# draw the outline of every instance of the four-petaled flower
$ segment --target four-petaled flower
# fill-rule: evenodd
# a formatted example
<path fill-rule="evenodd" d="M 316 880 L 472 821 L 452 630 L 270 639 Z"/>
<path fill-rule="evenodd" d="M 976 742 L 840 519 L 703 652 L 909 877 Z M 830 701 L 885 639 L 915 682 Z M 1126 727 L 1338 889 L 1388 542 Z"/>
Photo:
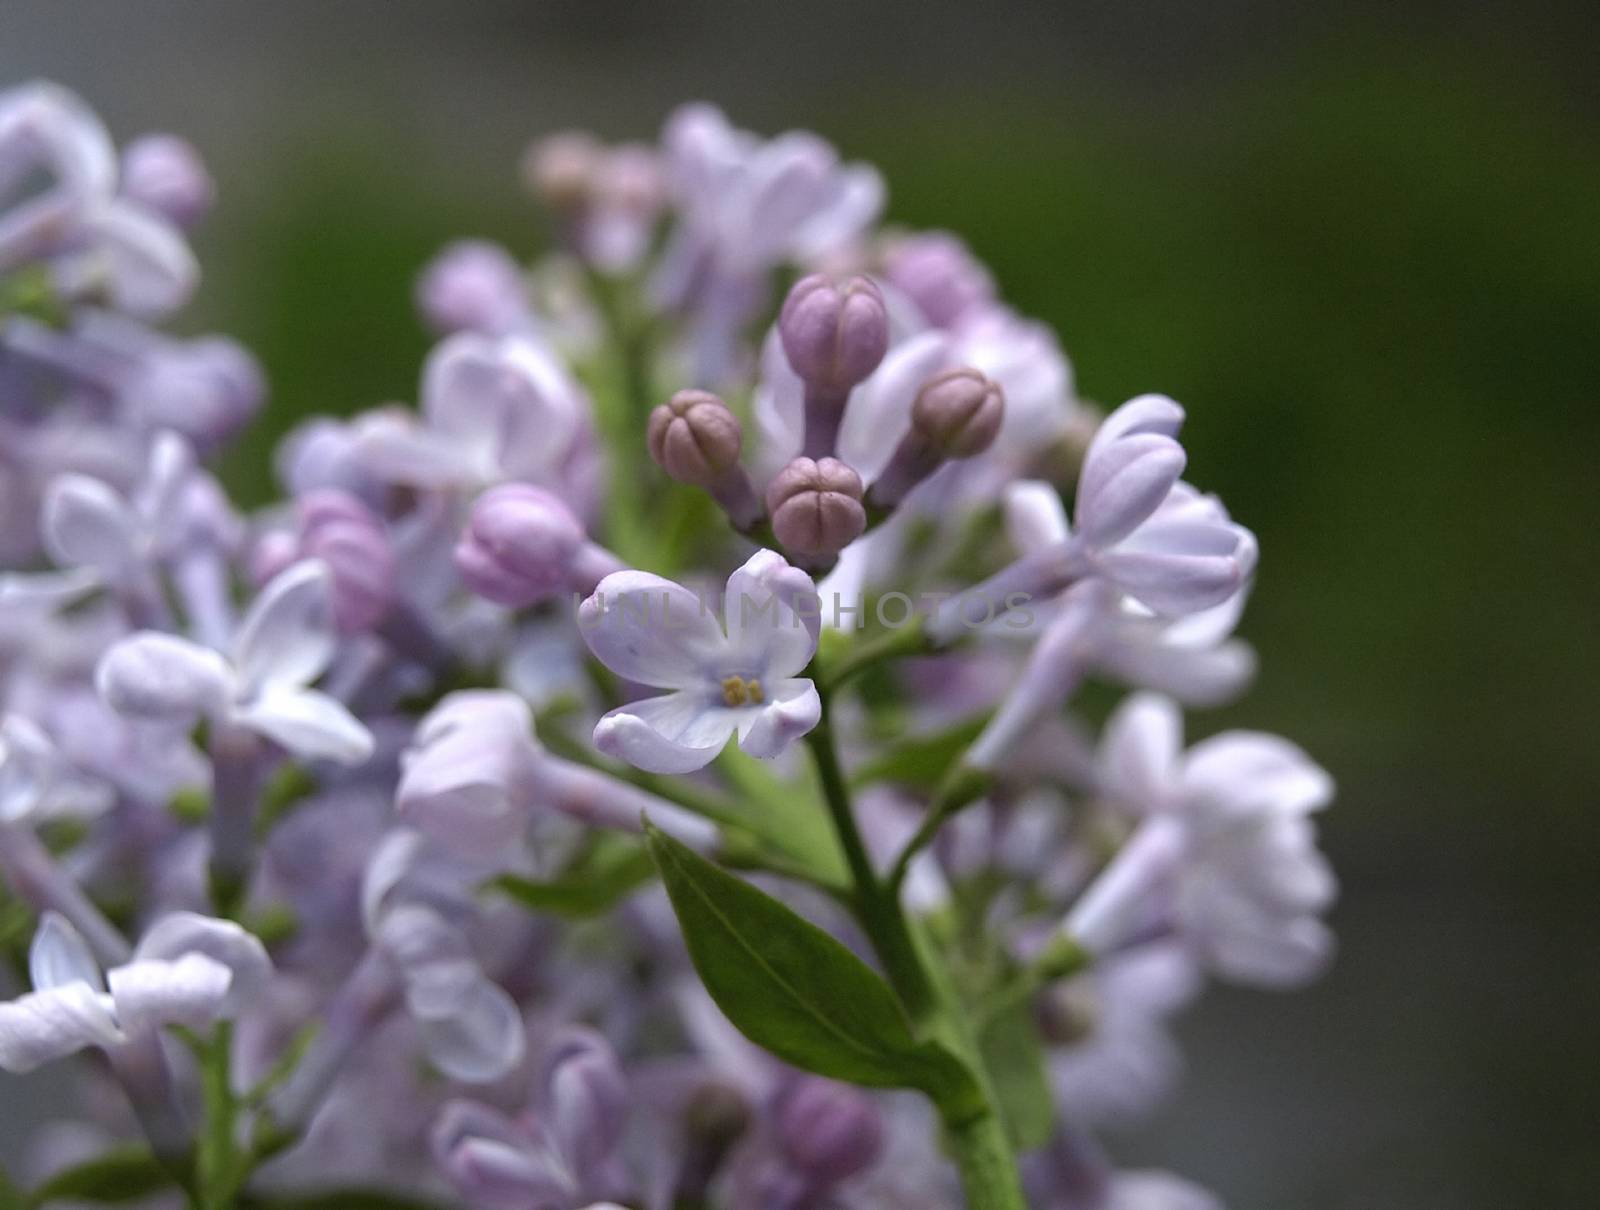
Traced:
<path fill-rule="evenodd" d="M 633 570 L 608 575 L 580 608 L 579 618 L 586 643 L 601 662 L 626 680 L 674 691 L 632 702 L 607 713 L 595 728 L 594 739 L 599 750 L 653 773 L 683 773 L 702 768 L 716 757 L 736 731 L 742 748 L 755 757 L 772 758 L 819 723 L 821 706 L 813 681 L 798 676 L 816 651 L 819 624 L 812 580 L 773 551 L 761 550 L 728 578 L 720 622 L 693 592 L 664 578 Z"/>
<path fill-rule="evenodd" d="M 339 701 L 309 687 L 329 666 L 336 649 L 329 568 L 319 560 L 305 560 L 283 571 L 266 586 L 241 623 L 228 657 L 176 635 L 145 630 L 121 640 L 105 652 L 96 674 L 101 695 L 115 710 L 128 715 L 181 724 L 205 717 L 262 734 L 297 756 L 353 764 L 364 762 L 374 747 L 371 733 Z"/>

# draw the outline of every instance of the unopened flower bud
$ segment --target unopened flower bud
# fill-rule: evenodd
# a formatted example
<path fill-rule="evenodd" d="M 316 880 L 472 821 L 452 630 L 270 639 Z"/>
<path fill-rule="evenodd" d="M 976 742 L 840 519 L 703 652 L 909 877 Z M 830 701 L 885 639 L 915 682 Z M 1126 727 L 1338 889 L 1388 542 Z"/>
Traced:
<path fill-rule="evenodd" d="M 650 413 L 647 430 L 647 444 L 652 458 L 674 480 L 709 490 L 728 472 L 737 466 L 742 447 L 742 427 L 737 417 L 717 395 L 702 390 L 682 390 Z"/>
<path fill-rule="evenodd" d="M 1002 388 L 973 368 L 959 368 L 942 372 L 925 382 L 912 404 L 911 426 L 867 494 L 869 507 L 878 515 L 896 507 L 913 489 L 940 468 L 946 460 L 968 458 L 986 451 L 994 442 L 1005 414 Z"/>
<path fill-rule="evenodd" d="M 500 245 L 480 240 L 463 240 L 450 244 L 428 265 L 418 282 L 416 296 L 418 308 L 428 324 L 442 335 L 465 330 L 499 334 L 512 330 L 528 316 L 528 301 L 521 268 L 513 256 Z"/>
<path fill-rule="evenodd" d="M 888 343 L 888 320 L 885 302 L 879 288 L 866 277 L 853 277 L 840 287 L 824 275 L 814 274 L 800 280 L 790 291 L 779 317 L 779 333 L 789 364 L 804 382 L 834 392 L 847 391 L 869 376 L 884 358 Z"/>
<path fill-rule="evenodd" d="M 491 488 L 477 499 L 455 552 L 455 563 L 469 589 L 493 602 L 515 608 L 526 607 L 556 595 L 568 587 L 574 562 L 585 542 L 584 527 L 564 502 L 550 491 L 515 482 Z"/>
<path fill-rule="evenodd" d="M 863 1172 L 879 1159 L 884 1149 L 884 1127 L 876 1106 L 868 1095 L 852 1087 L 819 1077 L 801 1076 L 781 1094 L 774 1111 L 778 1143 L 789 1163 L 809 1178 L 815 1188 L 829 1188 Z"/>
<path fill-rule="evenodd" d="M 595 181 L 595 176 L 604 155 L 604 149 L 594 137 L 584 132 L 569 131 L 550 135 L 531 144 L 524 156 L 522 171 L 525 187 L 537 198 L 556 211 L 566 211 L 578 208 L 588 200 Z"/>
<path fill-rule="evenodd" d="M 139 138 L 127 145 L 122 154 L 122 190 L 126 196 L 184 228 L 193 227 L 210 211 L 215 195 L 214 184 L 197 150 L 186 140 L 172 134 L 151 134 Z"/>
<path fill-rule="evenodd" d="M 864 532 L 867 518 L 862 503 L 862 482 L 855 470 L 837 459 L 797 457 L 775 476 L 767 490 L 767 506 L 775 536 L 787 548 L 802 555 L 827 556 L 835 555 Z"/>
<path fill-rule="evenodd" d="M 912 406 L 912 427 L 930 444 L 947 458 L 969 458 L 987 450 L 999 432 L 1004 413 L 1003 393 L 1000 386 L 975 369 L 964 368 L 947 371 L 924 383 Z"/>
<path fill-rule="evenodd" d="M 354 495 L 335 489 L 322 489 L 305 494 L 299 501 L 300 524 L 299 557 L 320 559 L 329 567 L 332 577 L 333 611 L 336 628 L 343 634 L 357 634 L 374 628 L 388 612 L 396 593 L 396 568 L 392 545 L 382 520 Z"/>

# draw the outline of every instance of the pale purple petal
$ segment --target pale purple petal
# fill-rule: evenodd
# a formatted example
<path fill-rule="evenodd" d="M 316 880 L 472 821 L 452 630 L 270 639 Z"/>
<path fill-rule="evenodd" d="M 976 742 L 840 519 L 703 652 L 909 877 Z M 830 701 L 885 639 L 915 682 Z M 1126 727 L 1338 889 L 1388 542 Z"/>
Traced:
<path fill-rule="evenodd" d="M 89 567 L 113 578 L 138 559 L 138 523 L 126 499 L 100 480 L 76 473 L 62 475 L 51 481 L 44 498 L 41 524 L 43 541 L 53 561 L 64 567 Z"/>
<path fill-rule="evenodd" d="M 80 981 L 42 992 L 36 992 L 0 1004 L 0 1069 L 21 1075 L 44 1064 L 91 1046 L 112 1046 L 123 1040 L 111 1010 L 110 999 Z"/>
<path fill-rule="evenodd" d="M 770 701 L 741 725 L 740 746 L 746 753 L 764 760 L 779 756 L 793 742 L 816 728 L 821 716 L 821 702 L 813 682 L 807 679 L 797 678 L 781 681 L 766 687 Z"/>
<path fill-rule="evenodd" d="M 220 1010 L 222 1017 L 233 1017 L 258 1000 L 266 990 L 273 972 L 273 965 L 262 942 L 254 935 L 235 923 L 185 911 L 167 913 L 147 930 L 135 950 L 135 960 L 176 961 L 189 954 L 203 955 L 226 967 L 232 974 L 228 995 Z"/>
<path fill-rule="evenodd" d="M 732 663 L 748 665 L 747 675 L 778 680 L 801 672 L 815 654 L 821 623 L 821 609 L 814 582 L 808 574 L 793 566 L 774 550 L 759 550 L 728 578 L 722 605 Z"/>
<path fill-rule="evenodd" d="M 1182 715 L 1174 701 L 1152 694 L 1136 694 L 1125 700 L 1107 722 L 1099 758 L 1099 774 L 1103 789 L 1124 805 L 1141 813 L 1165 807 L 1177 783 L 1183 731 Z"/>
<path fill-rule="evenodd" d="M 663 688 L 681 688 L 708 684 L 712 665 L 725 654 L 728 644 L 715 612 L 702 599 L 676 583 L 648 573 L 629 570 L 608 575 L 578 610 L 582 636 L 595 656 L 613 672 L 636 683 Z"/>
<path fill-rule="evenodd" d="M 321 560 L 304 560 L 279 573 L 259 594 L 243 620 L 234 645 L 234 661 L 240 681 L 240 696 L 247 699 L 269 688 L 298 688 L 311 684 L 327 667 L 336 649 L 331 571 Z"/>
<path fill-rule="evenodd" d="M 102 658 L 96 671 L 96 685 L 103 699 L 116 711 L 134 717 L 178 723 L 192 722 L 195 718 L 219 711 L 232 692 L 232 674 L 225 660 L 214 651 L 174 635 L 146 630 L 115 643 Z"/>
<path fill-rule="evenodd" d="M 362 764 L 372 754 L 374 742 L 371 732 L 337 700 L 318 691 L 287 688 L 270 688 L 251 702 L 236 706 L 231 715 L 235 722 L 267 736 L 295 755 L 307 759 L 322 759 L 350 765 Z"/>
<path fill-rule="evenodd" d="M 174 961 L 138 960 L 108 971 L 107 978 L 119 1026 L 129 1034 L 165 1025 L 184 1025 L 198 1030 L 220 1018 L 228 1001 L 233 975 L 227 966 L 202 954 L 190 953 Z"/>
<path fill-rule="evenodd" d="M 597 749 L 643 770 L 659 773 L 687 773 L 704 767 L 722 750 L 738 725 L 740 712 L 712 702 L 708 691 L 687 690 L 639 700 L 613 710 L 601 718 L 593 734 Z"/>
<path fill-rule="evenodd" d="M 1025 554 L 1066 542 L 1071 533 L 1064 505 L 1055 487 L 1045 481 L 1029 480 L 1012 483 L 1006 490 L 1004 498 L 1004 518 L 1007 534 L 1012 546 L 1020 553 Z"/>
<path fill-rule="evenodd" d="M 37 991 L 47 991 L 76 983 L 84 984 L 98 993 L 106 989 L 100 966 L 88 945 L 74 927 L 58 913 L 52 911 L 44 913 L 29 950 L 29 969 L 32 986 Z"/>

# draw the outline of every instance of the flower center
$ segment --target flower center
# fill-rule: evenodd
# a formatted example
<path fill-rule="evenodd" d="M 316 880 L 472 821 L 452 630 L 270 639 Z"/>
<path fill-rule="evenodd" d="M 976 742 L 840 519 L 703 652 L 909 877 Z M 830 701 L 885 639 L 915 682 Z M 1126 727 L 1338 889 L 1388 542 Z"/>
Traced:
<path fill-rule="evenodd" d="M 747 679 L 738 675 L 731 675 L 724 678 L 721 683 L 724 701 L 727 706 L 736 707 L 751 704 L 759 705 L 764 702 L 764 694 L 759 679 Z"/>

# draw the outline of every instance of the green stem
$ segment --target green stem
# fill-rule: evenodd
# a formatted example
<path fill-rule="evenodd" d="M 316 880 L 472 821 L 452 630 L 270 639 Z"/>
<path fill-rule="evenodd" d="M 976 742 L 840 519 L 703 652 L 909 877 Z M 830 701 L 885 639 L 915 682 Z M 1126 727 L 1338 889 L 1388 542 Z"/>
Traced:
<path fill-rule="evenodd" d="M 233 1029 L 231 1022 L 223 1021 L 218 1023 L 201 1067 L 201 1077 L 204 1124 L 199 1144 L 197 1175 L 204 1210 L 233 1210 L 241 1174 L 236 1139 L 237 1109 L 231 1083 L 231 1060 Z"/>
<path fill-rule="evenodd" d="M 601 390 L 596 412 L 611 459 L 607 488 L 607 542 L 629 566 L 641 566 L 649 559 L 654 543 L 647 524 L 642 489 L 645 482 L 643 460 L 645 424 L 652 400 L 649 360 L 650 333 L 632 312 L 624 291 L 624 283 L 593 270 L 588 275 L 590 292 L 608 332 L 607 346 L 615 352 L 619 381 L 615 394 Z"/>
<path fill-rule="evenodd" d="M 970 1210 L 1026 1210 L 1015 1156 L 1002 1121 L 995 1096 L 968 1021 L 941 967 L 914 931 L 894 891 L 877 877 L 856 823 L 845 778 L 839 763 L 831 729 L 829 694 L 818 677 L 822 708 L 819 725 L 807 736 L 830 813 L 853 880 L 856 914 L 915 1028 L 924 1035 L 938 1039 L 967 1061 L 983 1095 L 983 1111 L 953 1116 L 941 1109 Z"/>
<path fill-rule="evenodd" d="M 913 858 L 934 839 L 945 822 L 985 793 L 992 779 L 990 775 L 958 761 L 933 799 L 920 826 L 896 858 L 888 879 L 889 888 L 897 896 Z"/>
<path fill-rule="evenodd" d="M 835 690 L 861 673 L 889 660 L 906 656 L 925 654 L 932 650 L 924 630 L 923 618 L 918 616 L 904 625 L 871 639 L 857 643 L 819 677 L 819 682 L 829 691 Z"/>

